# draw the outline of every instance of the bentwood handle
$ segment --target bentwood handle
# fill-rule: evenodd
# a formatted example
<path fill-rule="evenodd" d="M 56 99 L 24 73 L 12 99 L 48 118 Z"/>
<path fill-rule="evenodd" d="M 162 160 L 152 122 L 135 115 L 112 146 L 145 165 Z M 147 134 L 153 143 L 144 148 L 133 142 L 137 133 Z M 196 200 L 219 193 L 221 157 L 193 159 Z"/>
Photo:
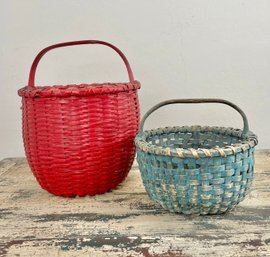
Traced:
<path fill-rule="evenodd" d="M 219 103 L 227 105 L 231 107 L 237 111 L 242 117 L 244 125 L 243 131 L 242 134 L 242 138 L 246 138 L 248 136 L 249 132 L 249 127 L 247 118 L 244 112 L 236 105 L 231 102 L 226 100 L 213 98 L 214 99 L 202 98 L 203 99 L 197 98 L 199 99 L 174 99 L 161 102 L 154 106 L 148 111 L 146 113 L 143 117 L 141 121 L 140 128 L 140 132 L 144 131 L 143 130 L 146 119 L 155 111 L 163 106 L 173 104 L 190 104 L 209 103 Z"/>
<path fill-rule="evenodd" d="M 56 48 L 71 46 L 75 45 L 94 44 L 99 44 L 107 46 L 111 48 L 117 52 L 124 62 L 127 70 L 130 82 L 133 83 L 134 81 L 133 73 L 126 57 L 125 56 L 118 48 L 111 44 L 103 41 L 95 40 L 83 40 L 81 41 L 76 41 L 61 43 L 52 45 L 47 47 L 40 51 L 36 57 L 33 62 L 30 70 L 29 77 L 28 86 L 30 87 L 34 87 L 35 81 L 35 75 L 37 67 L 38 64 L 42 57 L 49 51 Z"/>

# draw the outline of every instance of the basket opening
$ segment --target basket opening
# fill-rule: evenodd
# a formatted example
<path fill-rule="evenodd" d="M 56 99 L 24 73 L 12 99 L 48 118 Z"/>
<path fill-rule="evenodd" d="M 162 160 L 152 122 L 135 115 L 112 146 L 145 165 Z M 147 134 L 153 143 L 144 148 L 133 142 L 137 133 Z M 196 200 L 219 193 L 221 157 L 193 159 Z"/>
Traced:
<path fill-rule="evenodd" d="M 190 148 L 197 149 L 201 148 L 206 149 L 210 149 L 219 147 L 219 148 L 243 142 L 241 138 L 235 136 L 222 134 L 211 131 L 196 131 L 194 132 L 173 132 L 160 134 L 152 135 L 146 138 L 146 141 L 151 144 L 157 146 L 173 148 L 181 148 L 186 149 Z"/>

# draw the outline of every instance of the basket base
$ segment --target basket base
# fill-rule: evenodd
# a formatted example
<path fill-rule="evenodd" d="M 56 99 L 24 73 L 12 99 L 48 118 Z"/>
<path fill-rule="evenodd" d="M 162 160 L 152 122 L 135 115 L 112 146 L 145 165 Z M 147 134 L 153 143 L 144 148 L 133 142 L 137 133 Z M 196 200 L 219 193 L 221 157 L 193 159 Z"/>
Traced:
<path fill-rule="evenodd" d="M 182 211 L 178 211 L 167 209 L 162 206 L 165 209 L 172 213 L 175 213 L 190 216 L 198 216 L 203 215 L 201 216 L 210 215 L 225 215 L 225 214 L 230 212 L 234 210 L 236 206 L 236 205 L 234 206 L 223 210 L 213 211 L 200 211 L 192 210 Z"/>
<path fill-rule="evenodd" d="M 239 199 L 239 201 L 231 203 L 227 206 L 216 205 L 215 207 L 209 207 L 195 206 L 187 205 L 183 206 L 179 205 L 171 206 L 170 205 L 153 198 L 148 192 L 148 196 L 158 205 L 164 209 L 172 213 L 174 213 L 191 216 L 210 215 L 223 215 L 234 210 L 235 208 L 244 198 Z"/>
<path fill-rule="evenodd" d="M 57 190 L 51 190 L 45 187 L 38 182 L 42 189 L 53 195 L 62 197 L 71 198 L 79 197 L 92 196 L 103 194 L 111 191 L 117 189 L 117 187 L 126 179 L 128 172 L 125 177 L 121 178 L 123 179 L 117 183 L 112 185 L 109 187 L 108 187 L 97 189 L 83 191 L 81 190 L 69 192 L 65 192 L 64 190 L 59 191 Z"/>
<path fill-rule="evenodd" d="M 130 170 L 134 160 L 135 149 L 131 148 L 129 152 L 128 151 L 126 156 L 119 157 L 120 153 L 112 156 L 118 159 L 113 162 L 108 156 L 102 159 L 104 164 L 103 166 L 98 163 L 93 162 L 87 165 L 85 159 L 79 159 L 76 167 L 68 165 L 60 164 L 58 166 L 47 163 L 42 163 L 42 166 L 32 162 L 28 160 L 29 165 L 37 181 L 42 188 L 53 195 L 65 197 L 75 197 L 92 196 L 105 193 L 111 190 L 116 189 L 119 184 L 122 183 L 127 176 Z M 56 166 L 57 168 L 53 169 L 49 168 Z M 56 162 L 54 159 L 53 164 Z"/>

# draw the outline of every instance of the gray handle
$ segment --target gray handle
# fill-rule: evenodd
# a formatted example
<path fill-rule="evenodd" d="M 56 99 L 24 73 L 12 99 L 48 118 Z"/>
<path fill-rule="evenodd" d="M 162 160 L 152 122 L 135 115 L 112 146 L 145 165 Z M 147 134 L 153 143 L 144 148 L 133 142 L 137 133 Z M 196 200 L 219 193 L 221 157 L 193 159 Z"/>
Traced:
<path fill-rule="evenodd" d="M 140 132 L 144 131 L 143 130 L 146 119 L 155 111 L 163 106 L 173 104 L 179 104 L 177 103 L 184 104 L 189 104 L 208 103 L 219 103 L 224 104 L 230 106 L 237 111 L 241 115 L 243 120 L 244 126 L 242 134 L 242 138 L 246 138 L 248 136 L 249 132 L 249 127 L 247 118 L 244 112 L 236 105 L 226 100 L 213 98 L 214 99 L 202 98 L 203 99 L 197 98 L 199 99 L 174 99 L 161 102 L 154 106 L 149 110 L 146 113 L 143 117 L 141 121 L 140 128 Z"/>

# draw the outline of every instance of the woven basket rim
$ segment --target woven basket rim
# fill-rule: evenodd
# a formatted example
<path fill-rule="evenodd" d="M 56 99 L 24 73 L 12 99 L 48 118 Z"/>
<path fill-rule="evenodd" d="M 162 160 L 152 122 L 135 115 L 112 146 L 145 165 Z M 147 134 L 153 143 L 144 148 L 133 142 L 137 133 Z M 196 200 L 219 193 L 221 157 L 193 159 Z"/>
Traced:
<path fill-rule="evenodd" d="M 32 87 L 26 86 L 18 90 L 18 95 L 24 97 L 60 97 L 79 96 L 83 96 L 101 94 L 115 94 L 121 92 L 126 92 L 139 89 L 141 85 L 139 81 L 132 82 L 123 83 L 119 82 L 114 83 L 110 82 L 85 84 L 87 83 L 79 84 L 58 85 L 48 86 L 40 86 Z"/>
<path fill-rule="evenodd" d="M 201 132 L 211 132 L 222 135 L 226 135 L 234 137 L 241 139 L 242 130 L 234 128 L 228 127 L 208 126 L 204 126 L 195 125 L 191 126 L 177 126 L 161 128 L 147 130 L 136 135 L 135 142 L 136 147 L 146 153 L 163 156 L 174 156 L 182 158 L 194 158 L 196 159 L 200 158 L 223 157 L 234 155 L 238 153 L 246 151 L 254 147 L 258 144 L 257 136 L 253 132 L 249 132 L 248 137 L 242 140 L 242 142 L 223 147 L 213 148 L 209 149 L 203 148 L 196 149 L 192 148 L 177 148 L 158 146 L 150 143 L 146 141 L 149 136 L 180 132 L 187 133 L 196 131 Z"/>

